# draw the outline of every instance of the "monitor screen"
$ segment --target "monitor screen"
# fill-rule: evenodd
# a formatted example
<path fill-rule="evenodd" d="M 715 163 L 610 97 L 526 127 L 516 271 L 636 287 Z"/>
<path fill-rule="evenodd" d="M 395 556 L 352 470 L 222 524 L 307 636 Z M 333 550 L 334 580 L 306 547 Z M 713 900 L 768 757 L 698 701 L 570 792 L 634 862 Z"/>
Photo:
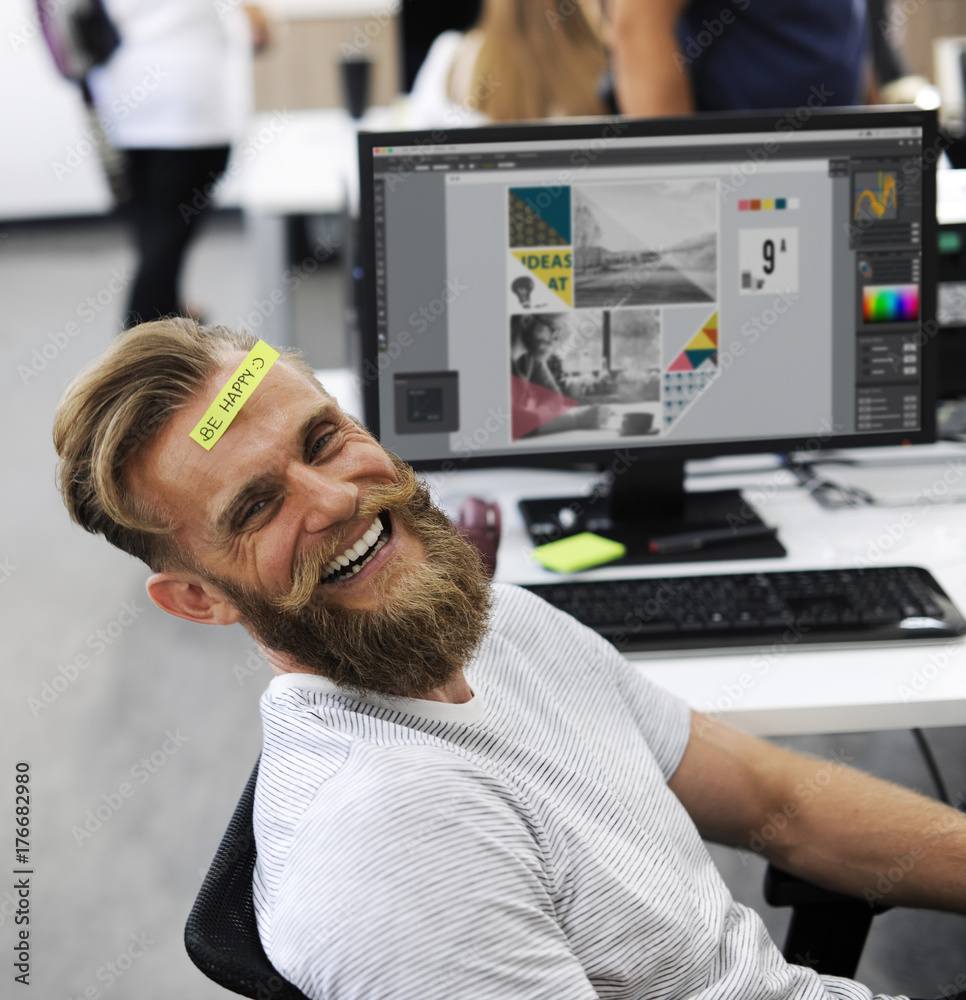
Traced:
<path fill-rule="evenodd" d="M 363 320 L 363 382 L 367 421 L 385 446 L 421 469 L 593 462 L 605 469 L 617 453 L 631 456 L 641 476 L 625 477 L 634 503 L 642 501 L 640 483 L 659 465 L 679 469 L 685 459 L 720 454 L 930 441 L 935 435 L 935 379 L 931 371 L 935 259 L 935 163 L 939 150 L 934 113 L 915 110 L 803 111 L 796 113 L 712 115 L 637 121 L 619 119 L 360 136 L 361 204 L 367 313 Z"/>

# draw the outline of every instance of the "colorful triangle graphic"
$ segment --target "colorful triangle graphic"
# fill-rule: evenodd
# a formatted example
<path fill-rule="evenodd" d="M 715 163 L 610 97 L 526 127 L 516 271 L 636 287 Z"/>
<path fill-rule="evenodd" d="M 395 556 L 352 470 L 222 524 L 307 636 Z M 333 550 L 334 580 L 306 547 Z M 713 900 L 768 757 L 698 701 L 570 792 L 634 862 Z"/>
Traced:
<path fill-rule="evenodd" d="M 697 370 L 710 359 L 715 365 L 717 360 L 717 351 L 714 349 L 697 350 L 691 349 L 686 349 L 685 353 L 690 361 L 693 368 Z"/>
<path fill-rule="evenodd" d="M 718 341 L 718 312 L 716 310 L 703 326 L 702 331 L 717 347 Z"/>
<path fill-rule="evenodd" d="M 719 373 L 718 364 L 718 331 L 717 326 L 718 314 L 716 310 L 689 341 L 664 374 L 664 421 L 666 428 L 674 423 L 699 395 L 704 393 Z"/>
<path fill-rule="evenodd" d="M 556 231 L 565 243 L 571 243 L 571 191 L 569 186 L 558 185 L 554 186 L 511 188 L 511 195 L 524 204 L 531 215 L 539 219 L 547 226 Z"/>
<path fill-rule="evenodd" d="M 509 188 L 509 226 L 510 246 L 550 246 L 567 245 L 571 243 L 571 203 L 569 186 L 555 186 L 557 187 Z"/>
<path fill-rule="evenodd" d="M 688 344 L 686 349 L 690 351 L 695 350 L 716 350 L 717 346 L 716 339 L 713 340 L 708 334 L 706 330 L 702 330 L 699 334 L 694 337 Z"/>

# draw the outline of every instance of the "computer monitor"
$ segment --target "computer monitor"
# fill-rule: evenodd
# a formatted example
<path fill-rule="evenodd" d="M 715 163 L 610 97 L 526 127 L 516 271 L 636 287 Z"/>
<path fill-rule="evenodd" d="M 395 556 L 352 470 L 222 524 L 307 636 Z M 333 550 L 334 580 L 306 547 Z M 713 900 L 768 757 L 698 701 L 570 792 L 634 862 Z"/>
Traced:
<path fill-rule="evenodd" d="M 677 119 L 615 119 L 360 135 L 361 215 L 364 254 L 363 391 L 366 419 L 385 446 L 419 469 L 446 471 L 487 466 L 592 466 L 609 475 L 606 495 L 524 504 L 535 543 L 589 528 L 626 542 L 630 561 L 661 560 L 647 551 L 653 536 L 732 527 L 736 540 L 755 519 L 739 495 L 685 492 L 684 461 L 717 455 L 927 442 L 935 439 L 935 374 L 931 369 L 935 306 L 935 162 L 941 151 L 935 113 L 914 109 L 819 111 L 803 108 L 790 113 L 701 115 Z M 782 555 L 778 540 L 765 536 L 699 553 L 700 558 Z"/>

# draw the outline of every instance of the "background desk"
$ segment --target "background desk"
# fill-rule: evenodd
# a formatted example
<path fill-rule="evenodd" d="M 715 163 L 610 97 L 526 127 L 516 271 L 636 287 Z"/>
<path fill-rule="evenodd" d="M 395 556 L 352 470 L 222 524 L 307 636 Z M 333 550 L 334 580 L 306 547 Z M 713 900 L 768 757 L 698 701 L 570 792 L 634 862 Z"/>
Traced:
<path fill-rule="evenodd" d="M 745 730 L 764 736 L 966 725 L 966 642 L 954 642 L 827 650 L 779 647 L 749 652 L 631 655 L 637 666 L 651 679 L 683 697 L 696 709 L 717 714 Z M 830 477 L 841 483 L 875 481 L 879 494 L 911 501 L 896 507 L 861 507 L 830 511 L 823 508 L 778 467 L 767 468 L 767 455 L 689 464 L 689 487 L 711 489 L 744 485 L 745 495 L 766 523 L 776 525 L 789 555 L 785 559 L 720 561 L 645 567 L 603 567 L 579 574 L 580 578 L 706 574 L 794 569 L 914 564 L 928 569 L 961 610 L 966 609 L 966 504 L 942 502 L 958 493 L 966 496 L 966 446 L 938 445 L 904 450 L 903 461 L 872 468 L 828 468 Z M 446 509 L 454 514 L 465 496 L 480 495 L 500 501 L 503 527 L 496 579 L 507 582 L 526 583 L 566 579 L 535 564 L 516 501 L 522 496 L 581 494 L 592 488 L 592 476 L 521 468 L 426 475 Z M 749 475 L 720 474 L 757 465 L 760 470 Z"/>
<path fill-rule="evenodd" d="M 255 116 L 247 143 L 236 155 L 239 168 L 233 175 L 230 164 L 228 182 L 220 192 L 220 203 L 241 205 L 254 253 L 255 299 L 264 321 L 258 333 L 271 343 L 294 345 L 293 301 L 290 292 L 291 268 L 309 264 L 292 260 L 289 248 L 289 218 L 314 215 L 332 235 L 308 248 L 317 261 L 325 260 L 342 247 L 344 260 L 351 261 L 353 251 L 344 242 L 350 236 L 349 222 L 358 203 L 357 133 L 362 129 L 372 130 L 393 128 L 397 114 L 391 107 L 371 107 L 361 121 L 353 121 L 342 108 L 265 113 Z M 245 157 L 248 149 L 255 151 L 251 157 Z"/>

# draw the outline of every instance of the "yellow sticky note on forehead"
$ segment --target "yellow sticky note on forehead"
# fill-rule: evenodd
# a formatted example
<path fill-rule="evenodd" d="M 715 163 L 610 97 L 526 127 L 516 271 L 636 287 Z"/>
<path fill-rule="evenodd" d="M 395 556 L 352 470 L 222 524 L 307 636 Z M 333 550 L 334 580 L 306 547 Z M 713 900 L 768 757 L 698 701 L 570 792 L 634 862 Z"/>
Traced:
<path fill-rule="evenodd" d="M 211 449 L 224 433 L 234 418 L 251 396 L 255 389 L 280 356 L 279 352 L 260 339 L 255 346 L 225 384 L 189 436 L 207 450 Z"/>

